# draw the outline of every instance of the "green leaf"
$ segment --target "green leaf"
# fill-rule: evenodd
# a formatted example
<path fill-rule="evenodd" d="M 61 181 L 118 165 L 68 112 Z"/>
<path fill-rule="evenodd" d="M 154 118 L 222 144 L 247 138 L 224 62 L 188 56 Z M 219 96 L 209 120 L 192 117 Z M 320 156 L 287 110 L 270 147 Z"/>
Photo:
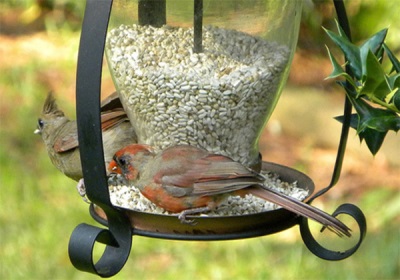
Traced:
<path fill-rule="evenodd" d="M 390 105 L 393 104 L 398 111 L 400 111 L 400 73 L 396 74 L 396 75 L 388 77 L 388 81 L 389 85 L 392 90 L 386 97 L 385 101 Z"/>
<path fill-rule="evenodd" d="M 400 109 L 399 111 L 394 104 L 394 98 L 396 94 L 399 90 L 398 88 L 397 88 L 393 90 L 386 96 L 385 101 L 388 105 L 390 109 L 395 110 L 397 109 L 400 113 Z M 394 106 L 396 108 L 390 108 L 390 106 Z"/>
<path fill-rule="evenodd" d="M 350 127 L 356 130 L 357 130 L 358 125 L 359 121 L 359 117 L 358 114 L 354 113 L 355 114 L 351 114 L 350 119 Z M 344 117 L 343 115 L 341 116 L 334 117 L 334 119 L 342 123 L 343 123 L 344 119 Z"/>
<path fill-rule="evenodd" d="M 388 30 L 384 29 L 376 33 L 370 38 L 359 48 L 350 42 L 337 22 L 339 35 L 324 29 L 333 42 L 340 48 L 346 59 L 347 66 L 345 71 L 328 49 L 328 53 L 334 69 L 328 78 L 344 77 L 346 79 L 337 81 L 345 90 L 348 97 L 355 109 L 356 113 L 351 115 L 350 126 L 356 130 L 361 142 L 364 140 L 372 154 L 376 154 L 380 148 L 389 130 L 397 132 L 400 130 L 400 65 L 399 61 L 384 43 Z M 395 75 L 389 76 L 384 70 L 381 63 L 385 52 L 393 66 L 391 72 L 396 71 Z M 335 118 L 343 123 L 343 116 Z"/>
<path fill-rule="evenodd" d="M 400 71 L 400 63 L 399 61 L 388 47 L 386 44 L 383 44 L 383 48 L 384 48 L 391 62 L 396 73 L 399 73 Z"/>
<path fill-rule="evenodd" d="M 333 71 L 332 72 L 327 78 L 336 78 L 340 76 L 341 76 L 346 73 L 343 69 L 341 65 L 338 63 L 336 59 L 332 54 L 327 46 L 326 47 L 327 51 L 331 62 L 333 67 Z"/>
<path fill-rule="evenodd" d="M 378 32 L 371 37 L 361 45 L 360 50 L 361 57 L 362 61 L 365 61 L 366 56 L 368 53 L 368 51 L 370 51 L 380 59 L 381 57 L 379 54 L 387 34 L 388 30 L 387 28 Z"/>
<path fill-rule="evenodd" d="M 336 26 L 339 34 L 340 36 L 348 40 L 349 40 L 347 36 L 337 20 L 335 19 Z"/>
<path fill-rule="evenodd" d="M 383 58 L 385 52 L 383 48 L 382 48 L 378 51 L 377 55 L 376 53 L 375 55 L 380 63 L 382 64 Z"/>
<path fill-rule="evenodd" d="M 342 67 L 337 61 L 330 51 L 328 47 L 327 48 L 328 54 L 332 64 L 333 68 L 332 73 L 325 79 L 332 79 L 340 77 L 343 77 L 350 83 L 354 86 L 355 86 L 353 79 L 344 71 Z"/>
<path fill-rule="evenodd" d="M 391 76 L 387 78 L 388 80 L 389 85 L 392 90 L 396 88 L 399 88 L 400 86 L 400 73 L 399 72 L 398 74 Z"/>
<path fill-rule="evenodd" d="M 381 65 L 373 53 L 369 49 L 367 54 L 365 66 L 363 70 L 366 73 L 363 73 L 364 86 L 360 92 L 361 95 L 367 95 L 372 101 L 375 97 L 378 99 L 383 100 L 391 91 L 386 80 L 386 76 L 383 70 Z"/>
<path fill-rule="evenodd" d="M 352 44 L 346 37 L 340 36 L 326 29 L 324 29 L 327 34 L 337 46 L 341 49 L 344 54 L 350 68 L 353 73 L 357 79 L 361 80 L 362 74 L 362 66 L 359 48 Z"/>
<path fill-rule="evenodd" d="M 382 144 L 387 133 L 387 131 L 385 132 L 379 132 L 373 129 L 367 127 L 358 134 L 361 143 L 365 139 L 365 141 L 370 152 L 374 155 L 378 152 Z M 356 114 L 352 114 L 351 117 L 350 123 L 350 127 L 356 130 L 359 125 L 359 116 Z M 334 118 L 343 124 L 344 116 L 338 116 L 340 117 L 336 117 Z"/>
<path fill-rule="evenodd" d="M 366 129 L 365 131 L 359 134 L 360 140 L 361 142 L 364 138 L 368 148 L 373 155 L 374 155 L 378 152 L 382 145 L 387 132 L 377 132 L 371 129 Z"/>
<path fill-rule="evenodd" d="M 394 107 L 395 106 L 399 111 L 400 109 L 400 90 L 397 90 L 397 91 L 393 97 L 392 101 L 393 100 Z"/>
<path fill-rule="evenodd" d="M 342 86 L 351 100 L 355 99 L 356 98 L 358 94 L 356 89 L 358 88 L 353 84 L 350 84 L 342 81 L 338 81 L 337 83 Z M 353 80 L 352 82 L 354 82 Z"/>
<path fill-rule="evenodd" d="M 381 116 L 377 117 L 374 117 L 368 120 L 365 124 L 368 128 L 373 129 L 380 132 L 384 132 L 387 131 L 392 130 L 396 132 L 400 129 L 400 117 L 394 114 L 390 114 L 390 115 Z"/>
<path fill-rule="evenodd" d="M 354 107 L 356 111 L 359 116 L 359 121 L 357 129 L 357 133 L 363 132 L 367 128 L 372 129 L 379 132 L 384 132 L 389 130 L 393 130 L 397 132 L 400 128 L 400 117 L 395 113 L 391 111 L 373 107 L 361 99 L 357 99 L 352 102 Z"/>

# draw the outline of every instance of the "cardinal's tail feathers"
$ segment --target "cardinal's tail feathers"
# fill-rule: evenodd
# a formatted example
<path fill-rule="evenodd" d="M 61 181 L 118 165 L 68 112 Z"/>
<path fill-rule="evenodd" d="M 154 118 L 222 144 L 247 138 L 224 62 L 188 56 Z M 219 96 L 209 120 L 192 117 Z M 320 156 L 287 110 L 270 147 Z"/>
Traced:
<path fill-rule="evenodd" d="M 260 186 L 249 189 L 250 192 L 254 195 L 274 203 L 290 211 L 302 216 L 313 220 L 320 223 L 326 227 L 340 236 L 345 235 L 349 237 L 351 236 L 350 229 L 343 223 L 334 217 L 326 213 L 321 210 L 291 197 L 268 188 L 264 186 Z"/>

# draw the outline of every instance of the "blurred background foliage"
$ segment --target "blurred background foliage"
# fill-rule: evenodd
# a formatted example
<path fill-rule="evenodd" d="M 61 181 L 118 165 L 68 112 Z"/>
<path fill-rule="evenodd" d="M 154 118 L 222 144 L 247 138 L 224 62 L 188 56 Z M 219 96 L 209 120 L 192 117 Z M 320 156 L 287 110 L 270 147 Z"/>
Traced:
<path fill-rule="evenodd" d="M 348 15 L 352 33 L 352 38 L 355 43 L 359 43 L 385 27 L 389 27 L 390 33 L 397 34 L 400 32 L 400 22 L 393 20 L 400 11 L 399 1 L 371 0 L 352 0 L 350 1 L 345 1 L 346 5 L 346 10 Z M 305 0 L 304 5 L 302 19 L 302 34 L 298 37 L 301 38 L 299 45 L 300 48 L 310 48 L 323 46 L 327 44 L 325 35 L 321 27 L 331 30 L 335 30 L 335 25 L 331 20 L 334 13 L 334 7 L 331 0 Z M 392 36 L 386 41 L 390 45 L 397 46 L 397 51 L 400 51 L 400 40 L 399 36 Z M 321 51 L 325 54 L 325 50 Z"/>
<path fill-rule="evenodd" d="M 61 174 L 51 165 L 40 138 L 33 133 L 46 93 L 54 89 L 60 105 L 70 117 L 74 119 L 76 60 L 85 1 L 65 0 L 2 0 L 0 4 L 0 260 L 0 279 L 94 279 L 98 277 L 78 271 L 72 267 L 68 257 L 67 248 L 70 235 L 75 226 L 83 222 L 97 225 L 88 214 L 88 207 L 76 193 L 74 182 Z M 363 209 L 368 221 L 368 234 L 360 250 L 352 257 L 340 262 L 327 262 L 314 257 L 302 243 L 297 227 L 275 235 L 252 239 L 220 242 L 180 242 L 134 237 L 130 259 L 116 279 L 186 279 L 192 277 L 202 279 L 400 279 L 400 246 L 399 141 L 393 133 L 382 153 L 373 158 L 366 149 L 361 149 L 356 136 L 350 136 L 341 179 L 335 188 L 313 204 L 330 212 L 342 202 L 355 203 Z M 342 112 L 343 93 L 331 82 L 322 81 L 332 71 L 324 45 L 330 43 L 320 26 L 334 30 L 334 9 L 331 1 L 315 1 L 305 0 L 298 50 L 294 59 L 288 84 L 261 140 L 261 150 L 266 159 L 291 166 L 308 174 L 320 189 L 329 182 L 341 126 L 331 119 Z M 388 44 L 399 54 L 400 0 L 352 0 L 346 2 L 354 41 L 360 42 L 379 30 L 389 26 Z M 108 71 L 104 71 L 103 94 L 107 95 L 114 90 Z M 308 114 L 311 107 L 315 114 Z"/>
<path fill-rule="evenodd" d="M 1 4 L 3 17 L 9 9 L 21 11 L 18 21 L 12 22 L 17 26 L 7 26 L 7 28 L 3 28 L 2 32 L 14 34 L 44 30 L 47 30 L 55 28 L 62 29 L 68 28 L 75 31 L 79 30 L 85 6 L 85 1 L 65 0 L 4 0 Z M 345 2 L 352 30 L 354 43 L 367 39 L 372 34 L 377 32 L 379 28 L 390 27 L 391 33 L 396 33 L 400 32 L 400 22 L 391 20 L 400 13 L 400 8 L 398 1 L 374 0 L 353 0 Z M 334 7 L 331 0 L 304 0 L 304 5 L 302 19 L 302 24 L 299 43 L 299 48 L 319 48 L 325 44 L 325 35 L 321 27 L 322 26 L 328 29 L 334 29 L 334 24 L 331 20 L 334 13 Z M 393 36 L 386 41 L 390 45 L 399 45 L 400 41 L 400 37 Z M 245 5 L 249 2 L 244 1 Z M 1 24 L 7 24 L 6 21 Z"/>

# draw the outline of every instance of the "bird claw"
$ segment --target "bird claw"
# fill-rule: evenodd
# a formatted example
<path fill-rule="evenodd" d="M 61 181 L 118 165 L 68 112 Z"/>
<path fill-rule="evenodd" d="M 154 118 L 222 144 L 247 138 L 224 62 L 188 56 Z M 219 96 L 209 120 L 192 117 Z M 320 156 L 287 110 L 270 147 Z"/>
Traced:
<path fill-rule="evenodd" d="M 182 211 L 179 215 L 178 218 L 182 224 L 186 224 L 191 225 L 193 226 L 197 224 L 197 222 L 193 219 L 191 220 L 186 218 L 187 213 L 186 211 Z"/>
<path fill-rule="evenodd" d="M 82 177 L 78 182 L 76 187 L 79 194 L 82 198 L 83 201 L 87 203 L 91 203 L 90 202 L 87 197 L 86 194 L 86 190 L 84 182 L 84 180 Z"/>
<path fill-rule="evenodd" d="M 181 222 L 181 223 L 186 224 L 195 225 L 198 223 L 194 220 L 190 220 L 186 219 L 186 216 L 191 214 L 195 214 L 207 212 L 211 210 L 210 207 L 206 206 L 207 207 L 202 207 L 190 209 L 185 210 L 180 213 L 178 217 Z"/>

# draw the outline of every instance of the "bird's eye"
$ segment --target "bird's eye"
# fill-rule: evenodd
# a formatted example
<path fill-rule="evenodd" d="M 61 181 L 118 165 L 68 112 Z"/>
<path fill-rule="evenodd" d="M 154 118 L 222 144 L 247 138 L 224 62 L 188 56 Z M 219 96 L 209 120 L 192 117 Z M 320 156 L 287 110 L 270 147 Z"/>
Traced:
<path fill-rule="evenodd" d="M 126 159 L 123 157 L 121 157 L 117 159 L 118 165 L 121 166 L 125 166 L 127 163 Z"/>
<path fill-rule="evenodd" d="M 114 155 L 113 159 L 117 164 L 119 167 L 123 167 L 127 165 L 128 163 L 127 159 L 124 157 L 126 156 L 122 156 L 118 157 L 115 155 Z"/>
<path fill-rule="evenodd" d="M 44 125 L 44 121 L 43 120 L 39 118 L 38 121 L 38 128 L 41 129 L 42 129 Z"/>

